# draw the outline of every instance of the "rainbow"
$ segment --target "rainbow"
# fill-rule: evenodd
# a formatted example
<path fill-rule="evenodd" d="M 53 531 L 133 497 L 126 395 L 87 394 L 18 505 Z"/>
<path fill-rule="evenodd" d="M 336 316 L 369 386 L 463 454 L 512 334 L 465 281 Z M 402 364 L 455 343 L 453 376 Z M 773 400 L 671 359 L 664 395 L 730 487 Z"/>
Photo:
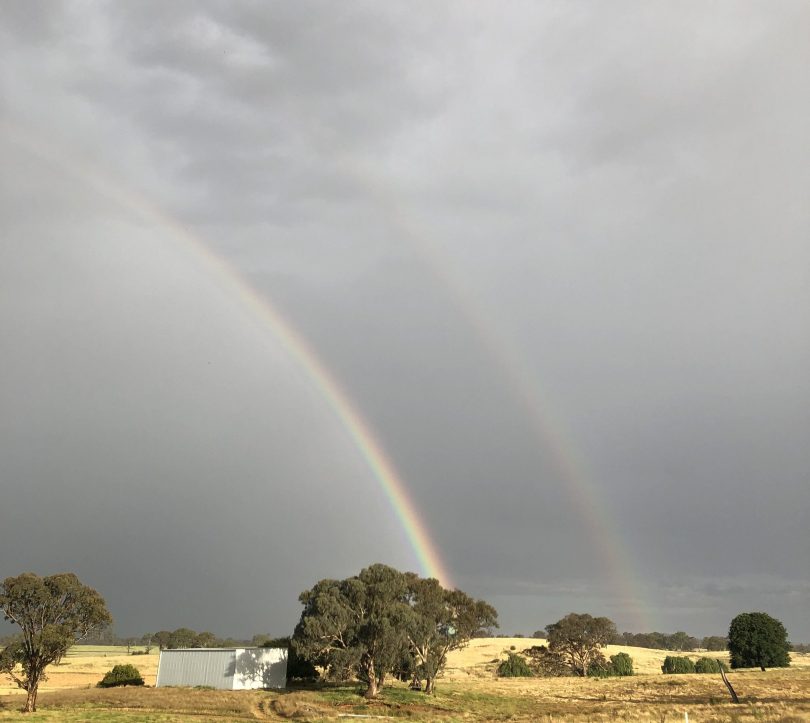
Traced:
<path fill-rule="evenodd" d="M 437 579 L 447 588 L 454 586 L 437 549 L 407 492 L 406 486 L 380 443 L 374 436 L 367 423 L 342 387 L 303 338 L 268 299 L 251 288 L 226 261 L 212 252 L 200 238 L 192 234 L 141 194 L 120 184 L 85 159 L 80 162 L 59 152 L 51 145 L 2 123 L 6 138 L 12 138 L 29 152 L 58 167 L 64 172 L 88 185 L 101 195 L 155 223 L 194 254 L 225 290 L 233 293 L 251 313 L 270 329 L 283 348 L 306 375 L 345 430 L 381 489 L 407 538 L 423 575 Z"/>
<path fill-rule="evenodd" d="M 599 487 L 596 476 L 574 442 L 563 414 L 556 410 L 536 371 L 513 338 L 504 331 L 506 325 L 499 322 L 456 270 L 458 265 L 442 253 L 440 244 L 432 241 L 429 234 L 415 223 L 416 216 L 405 209 L 401 195 L 391 192 L 373 170 L 353 157 L 342 154 L 336 157 L 346 175 L 355 179 L 358 188 L 368 192 L 375 205 L 383 210 L 384 217 L 390 220 L 392 229 L 418 251 L 427 269 L 448 293 L 456 307 L 461 311 L 509 382 L 513 397 L 521 403 L 532 425 L 535 436 L 552 461 L 589 532 L 593 555 L 604 564 L 613 594 L 634 630 L 654 630 L 644 584 L 635 573 L 634 555 L 620 534 L 609 500 Z"/>
<path fill-rule="evenodd" d="M 653 630 L 642 584 L 634 572 L 633 555 L 620 534 L 610 504 L 569 433 L 562 414 L 554 409 L 546 392 L 523 352 L 460 275 L 425 231 L 417 226 L 398 196 L 388 191 L 372 171 L 348 155 L 333 154 L 345 173 L 382 210 L 394 230 L 420 252 L 427 270 L 439 280 L 508 379 L 513 396 L 521 402 L 534 428 L 535 436 L 552 460 L 590 535 L 593 556 L 601 560 L 615 595 L 636 630 Z M 346 431 L 386 497 L 407 538 L 423 574 L 440 580 L 446 586 L 453 585 L 434 543 L 407 493 L 406 486 L 382 447 L 347 394 L 303 338 L 268 299 L 251 288 L 226 261 L 213 253 L 202 239 L 190 233 L 148 199 L 116 182 L 87 160 L 77 161 L 73 155 L 59 152 L 51 145 L 15 129 L 12 135 L 22 146 L 94 188 L 97 192 L 138 213 L 167 230 L 196 256 L 251 313 L 271 330 L 286 351 L 307 376 Z"/>

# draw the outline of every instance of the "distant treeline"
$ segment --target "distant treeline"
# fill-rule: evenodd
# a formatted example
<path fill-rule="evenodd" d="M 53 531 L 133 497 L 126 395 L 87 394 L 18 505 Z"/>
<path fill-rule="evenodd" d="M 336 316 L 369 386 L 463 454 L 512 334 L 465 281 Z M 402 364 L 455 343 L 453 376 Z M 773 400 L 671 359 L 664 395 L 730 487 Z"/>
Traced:
<path fill-rule="evenodd" d="M 701 649 L 712 651 L 722 651 L 727 649 L 728 639 L 723 636 L 709 636 L 699 639 L 682 631 L 669 634 L 660 632 L 640 633 L 623 632 L 617 639 L 615 644 L 646 648 L 662 649 L 672 651 L 690 651 Z"/>
<path fill-rule="evenodd" d="M 82 644 L 98 645 L 139 646 L 147 648 L 169 649 L 199 647 L 211 648 L 220 647 L 259 646 L 271 644 L 282 639 L 265 634 L 258 634 L 249 639 L 222 638 L 209 631 L 198 632 L 189 628 L 182 627 L 172 631 L 163 630 L 134 637 L 123 637 L 115 634 L 113 630 L 105 630 L 82 640 Z"/>
<path fill-rule="evenodd" d="M 727 649 L 728 641 L 726 637 L 720 636 L 709 636 L 699 639 L 682 631 L 672 633 L 663 633 L 659 632 L 639 633 L 625 632 L 618 634 L 611 639 L 610 644 L 645 648 L 675 651 L 690 651 L 701 649 L 712 651 L 721 651 Z M 545 638 L 545 631 L 539 630 L 534 632 L 532 638 Z"/>

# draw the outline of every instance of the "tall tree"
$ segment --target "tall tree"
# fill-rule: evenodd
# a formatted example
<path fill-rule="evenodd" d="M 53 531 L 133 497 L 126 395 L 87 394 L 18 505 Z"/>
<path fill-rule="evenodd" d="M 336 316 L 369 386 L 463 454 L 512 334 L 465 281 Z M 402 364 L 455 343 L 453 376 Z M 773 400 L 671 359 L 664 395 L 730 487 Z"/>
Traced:
<path fill-rule="evenodd" d="M 6 578 L 0 587 L 0 607 L 6 620 L 17 624 L 23 630 L 0 652 L 0 671 L 10 676 L 16 685 L 27 692 L 25 712 L 35 712 L 39 684 L 47 678 L 45 671 L 46 667 L 61 660 L 71 645 L 92 632 L 111 624 L 112 619 L 100 594 L 82 583 L 75 574 L 66 573 L 43 577 L 30 573 L 24 573 L 18 576 Z"/>
<path fill-rule="evenodd" d="M 405 644 L 404 625 L 410 611 L 406 601 L 406 578 L 402 573 L 386 565 L 376 564 L 362 570 L 359 575 L 343 580 L 323 580 L 298 597 L 304 608 L 293 637 L 293 645 L 300 655 L 314 663 L 326 666 L 332 675 L 343 676 L 352 672 L 367 684 L 364 696 L 371 698 L 376 697 L 387 673 L 399 658 Z"/>
<path fill-rule="evenodd" d="M 587 676 L 590 664 L 601 657 L 601 648 L 606 646 L 618 634 L 614 623 L 606 617 L 595 618 L 588 614 L 571 613 L 562 619 L 546 627 L 549 649 L 564 656 L 575 673 L 582 676 Z"/>
<path fill-rule="evenodd" d="M 417 666 L 417 673 L 425 678 L 425 693 L 433 693 L 437 674 L 443 669 L 450 651 L 465 646 L 476 633 L 486 628 L 497 627 L 497 613 L 493 607 L 482 601 L 475 600 L 460 590 L 446 590 L 434 579 L 422 579 L 412 573 L 408 573 L 408 598 L 411 612 L 406 625 L 408 641 Z"/>
<path fill-rule="evenodd" d="M 790 665 L 789 646 L 786 629 L 780 621 L 763 612 L 742 613 L 733 619 L 729 627 L 728 644 L 732 668 L 739 668 L 759 666 L 763 672 L 768 667 L 786 667 Z"/>

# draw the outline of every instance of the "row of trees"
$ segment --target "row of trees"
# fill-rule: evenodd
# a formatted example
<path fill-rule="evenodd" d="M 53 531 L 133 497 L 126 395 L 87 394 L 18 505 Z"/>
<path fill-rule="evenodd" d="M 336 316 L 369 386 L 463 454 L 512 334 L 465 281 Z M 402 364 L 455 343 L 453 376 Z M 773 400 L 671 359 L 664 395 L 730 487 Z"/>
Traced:
<path fill-rule="evenodd" d="M 342 580 L 324 579 L 298 597 L 304 608 L 292 639 L 292 646 L 300 657 L 325 669 L 330 677 L 336 679 L 359 678 L 366 686 L 365 697 L 376 698 L 388 674 L 411 680 L 429 694 L 434 691 L 436 677 L 445 666 L 448 653 L 467 644 L 474 635 L 497 626 L 497 613 L 492 606 L 461 591 L 444 589 L 434 578 L 423 579 L 412 573 L 403 573 L 386 565 L 376 564 L 362 570 L 358 575 Z"/>

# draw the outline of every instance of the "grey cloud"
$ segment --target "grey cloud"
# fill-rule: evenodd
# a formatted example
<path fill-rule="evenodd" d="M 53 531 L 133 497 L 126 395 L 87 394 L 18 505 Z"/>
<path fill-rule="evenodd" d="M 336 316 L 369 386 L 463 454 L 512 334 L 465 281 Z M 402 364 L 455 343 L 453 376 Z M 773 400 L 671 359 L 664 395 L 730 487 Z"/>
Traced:
<path fill-rule="evenodd" d="M 17 538 L 14 520 L 33 520 L 45 530 L 43 546 L 4 561 L 4 566 L 78 567 L 112 599 L 124 630 L 189 624 L 238 635 L 293 626 L 298 592 L 322 576 L 348 574 L 377 559 L 413 567 L 413 555 L 367 468 L 323 399 L 225 283 L 198 267 L 146 205 L 160 209 L 290 319 L 349 393 L 394 461 L 457 583 L 499 605 L 505 627 L 531 632 L 573 609 L 612 615 L 623 630 L 633 624 L 603 548 L 621 539 L 655 628 L 721 634 L 734 613 L 761 604 L 785 620 L 793 639 L 804 639 L 806 491 L 810 348 L 808 308 L 806 95 L 799 74 L 807 60 L 804 4 L 683 6 L 509 4 L 499 9 L 451 3 L 419 13 L 407 5 L 214 3 L 4 6 L 3 143 L 0 326 L 12 350 L 6 357 L 0 424 L 4 478 L 18 480 L 0 536 Z M 243 588 L 240 631 L 218 612 L 219 597 L 201 590 Z M 599 538 L 576 496 L 590 488 L 610 540 Z M 162 592 L 136 612 L 128 602 L 133 589 L 153 579 Z M 214 536 L 200 521 L 215 518 L 232 532 Z M 583 480 L 561 467 L 560 456 L 581 463 Z M 188 618 L 172 612 L 204 597 Z M 556 449 L 543 425 L 568 444 Z M 127 546 L 138 538 L 143 559 Z"/>

